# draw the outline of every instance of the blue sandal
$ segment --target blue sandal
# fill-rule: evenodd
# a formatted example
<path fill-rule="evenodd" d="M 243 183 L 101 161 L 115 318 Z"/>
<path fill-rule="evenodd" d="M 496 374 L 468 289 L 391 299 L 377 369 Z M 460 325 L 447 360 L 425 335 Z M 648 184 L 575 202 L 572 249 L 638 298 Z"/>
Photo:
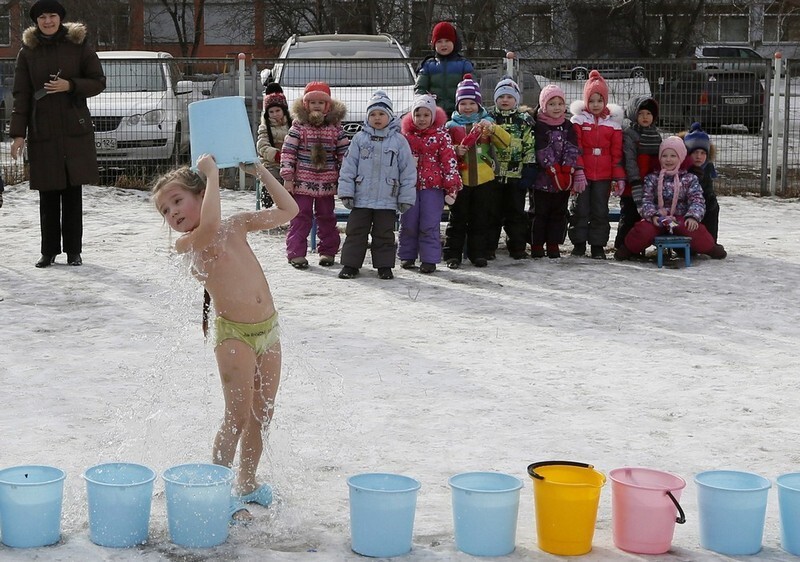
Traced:
<path fill-rule="evenodd" d="M 235 499 L 239 501 L 243 506 L 239 509 L 244 509 L 244 504 L 250 503 L 254 503 L 262 506 L 267 507 L 273 502 L 273 492 L 271 486 L 267 484 L 262 484 L 250 493 L 239 496 L 234 496 Z"/>
<path fill-rule="evenodd" d="M 231 496 L 229 507 L 230 524 L 237 524 L 246 523 L 252 518 L 244 503 L 240 500 L 238 496 Z M 236 518 L 237 514 L 246 515 L 250 517 Z"/>

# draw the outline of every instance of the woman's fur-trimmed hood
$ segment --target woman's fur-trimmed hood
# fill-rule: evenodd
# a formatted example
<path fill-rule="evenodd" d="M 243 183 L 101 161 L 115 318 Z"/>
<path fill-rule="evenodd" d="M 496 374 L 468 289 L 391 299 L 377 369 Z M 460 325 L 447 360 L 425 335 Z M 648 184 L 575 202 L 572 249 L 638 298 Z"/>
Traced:
<path fill-rule="evenodd" d="M 66 30 L 65 39 L 77 45 L 82 44 L 86 39 L 88 32 L 86 27 L 83 23 L 75 22 L 63 22 L 62 25 Z M 29 27 L 23 32 L 22 41 L 23 45 L 31 49 L 35 49 L 41 44 L 37 33 L 38 27 L 35 25 Z"/>
<path fill-rule="evenodd" d="M 329 112 L 322 119 L 316 118 L 304 107 L 302 98 L 296 98 L 291 106 L 291 115 L 293 120 L 303 124 L 307 124 L 313 126 L 338 125 L 342 122 L 346 115 L 347 109 L 344 103 L 334 99 L 331 100 L 331 107 Z"/>

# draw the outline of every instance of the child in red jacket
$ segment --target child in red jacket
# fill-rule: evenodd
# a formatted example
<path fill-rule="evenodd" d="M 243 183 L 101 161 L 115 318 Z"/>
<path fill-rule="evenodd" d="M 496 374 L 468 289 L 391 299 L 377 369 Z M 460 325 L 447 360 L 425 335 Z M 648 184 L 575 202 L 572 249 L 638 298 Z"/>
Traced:
<path fill-rule="evenodd" d="M 611 189 L 619 196 L 625 189 L 625 172 L 623 166 L 622 109 L 616 105 L 608 106 L 608 88 L 605 81 L 598 71 L 592 70 L 584 86 L 583 99 L 573 102 L 570 109 L 573 116 L 571 120 L 575 129 L 581 154 L 578 161 L 578 169 L 574 175 L 574 190 L 579 193 L 573 208 L 568 231 L 570 239 L 574 246 L 572 255 L 585 256 L 587 241 L 591 247 L 591 257 L 595 259 L 606 259 L 605 249 L 610 233 L 608 204 Z"/>

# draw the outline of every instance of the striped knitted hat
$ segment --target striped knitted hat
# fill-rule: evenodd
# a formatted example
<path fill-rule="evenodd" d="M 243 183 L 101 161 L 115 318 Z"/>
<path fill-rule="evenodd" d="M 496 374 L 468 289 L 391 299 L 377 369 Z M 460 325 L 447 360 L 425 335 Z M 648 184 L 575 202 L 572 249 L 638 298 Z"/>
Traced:
<path fill-rule="evenodd" d="M 473 80 L 473 76 L 469 73 L 464 75 L 463 80 L 458 84 L 456 92 L 456 105 L 463 100 L 474 100 L 478 105 L 482 105 L 482 98 L 479 84 Z"/>

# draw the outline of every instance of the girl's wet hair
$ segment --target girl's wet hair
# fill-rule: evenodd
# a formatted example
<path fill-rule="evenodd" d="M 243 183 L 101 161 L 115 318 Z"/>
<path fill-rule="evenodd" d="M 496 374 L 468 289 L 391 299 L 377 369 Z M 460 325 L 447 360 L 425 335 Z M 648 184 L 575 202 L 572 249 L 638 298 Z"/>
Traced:
<path fill-rule="evenodd" d="M 191 169 L 187 166 L 183 166 L 167 173 L 156 179 L 152 186 L 151 191 L 153 197 L 166 186 L 172 183 L 177 183 L 181 185 L 188 191 L 195 194 L 201 194 L 205 189 L 205 180 L 196 172 Z"/>

